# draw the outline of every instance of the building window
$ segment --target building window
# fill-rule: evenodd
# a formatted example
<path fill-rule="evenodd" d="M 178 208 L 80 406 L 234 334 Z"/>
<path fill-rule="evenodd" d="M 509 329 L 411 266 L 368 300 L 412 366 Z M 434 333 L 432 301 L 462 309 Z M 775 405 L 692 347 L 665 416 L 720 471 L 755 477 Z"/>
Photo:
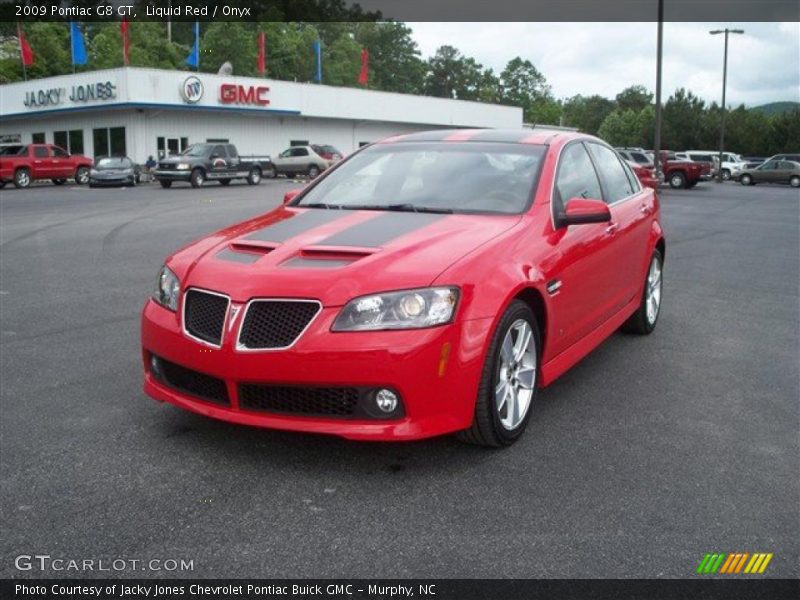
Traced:
<path fill-rule="evenodd" d="M 299 146 L 308 146 L 310 141 L 306 140 L 291 140 L 290 143 L 290 147 Z"/>
<path fill-rule="evenodd" d="M 68 131 L 54 131 L 54 144 L 66 150 L 71 154 L 83 154 L 84 149 L 83 136 L 83 130 L 72 130 Z"/>
<path fill-rule="evenodd" d="M 181 137 L 180 140 L 180 150 L 181 152 L 185 151 L 188 147 L 189 145 L 188 141 L 188 137 Z"/>
<path fill-rule="evenodd" d="M 45 142 L 45 135 L 44 131 L 39 133 L 33 133 L 32 136 L 32 143 L 35 144 L 44 144 Z"/>
<path fill-rule="evenodd" d="M 22 135 L 18 133 L 13 134 L 0 134 L 0 144 L 22 144 Z"/>
<path fill-rule="evenodd" d="M 114 128 L 101 128 L 93 130 L 94 154 L 95 157 L 106 156 L 126 156 L 125 127 L 116 127 Z"/>
<path fill-rule="evenodd" d="M 179 140 L 176 138 L 170 138 L 167 140 L 168 152 L 171 155 L 175 155 L 179 154 Z"/>

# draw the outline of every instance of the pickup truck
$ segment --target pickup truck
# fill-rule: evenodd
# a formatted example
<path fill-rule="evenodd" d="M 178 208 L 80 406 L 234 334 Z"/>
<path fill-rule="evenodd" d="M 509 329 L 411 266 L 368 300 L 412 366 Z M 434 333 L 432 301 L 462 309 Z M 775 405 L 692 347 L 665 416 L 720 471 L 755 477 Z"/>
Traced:
<path fill-rule="evenodd" d="M 664 175 L 664 181 L 668 182 L 671 188 L 675 189 L 688 188 L 692 188 L 700 182 L 711 179 L 711 165 L 707 163 L 682 160 L 676 158 L 675 153 L 666 151 L 661 151 L 661 158 L 662 171 Z"/>
<path fill-rule="evenodd" d="M 209 143 L 201 143 L 190 146 L 182 154 L 161 159 L 153 173 L 154 178 L 165 188 L 169 188 L 176 181 L 188 182 L 195 188 L 200 187 L 208 180 L 217 180 L 222 185 L 228 185 L 232 179 L 245 179 L 250 186 L 259 184 L 263 175 L 274 176 L 275 168 L 269 160 L 260 160 L 248 161 L 240 159 L 237 149 L 233 144 Z"/>
<path fill-rule="evenodd" d="M 63 148 L 49 144 L 28 144 L 30 145 L 5 146 L 0 154 L 0 188 L 4 187 L 8 182 L 13 182 L 17 188 L 27 188 L 33 180 L 50 179 L 55 185 L 63 185 L 69 178 L 74 178 L 75 182 L 82 185 L 88 183 L 90 170 L 93 162 L 90 158 L 80 155 L 67 153 Z"/>

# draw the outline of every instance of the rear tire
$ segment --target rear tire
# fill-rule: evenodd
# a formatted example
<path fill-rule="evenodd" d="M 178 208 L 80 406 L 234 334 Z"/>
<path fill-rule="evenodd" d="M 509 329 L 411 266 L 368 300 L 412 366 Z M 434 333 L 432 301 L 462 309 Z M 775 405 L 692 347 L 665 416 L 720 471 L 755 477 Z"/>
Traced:
<path fill-rule="evenodd" d="M 21 168 L 16 171 L 14 177 L 14 183 L 15 187 L 20 188 L 25 188 L 29 187 L 31 183 L 31 179 L 30 172 L 27 168 Z"/>
<path fill-rule="evenodd" d="M 193 188 L 199 188 L 204 184 L 205 180 L 205 175 L 202 169 L 196 168 L 191 172 L 190 179 L 190 183 Z"/>
<path fill-rule="evenodd" d="M 671 188 L 676 189 L 682 189 L 686 187 L 686 177 L 680 172 L 674 172 L 669 177 L 669 184 Z"/>
<path fill-rule="evenodd" d="M 493 335 L 485 360 L 475 406 L 472 427 L 457 434 L 460 440 L 471 444 L 497 448 L 512 444 L 521 436 L 528 424 L 537 393 L 539 362 L 540 335 L 536 318 L 528 305 L 520 300 L 514 300 L 505 311 Z"/>
<path fill-rule="evenodd" d="M 263 172 L 263 176 L 270 179 L 273 179 L 277 177 L 277 172 L 275 168 L 273 167 L 267 167 Z"/>
<path fill-rule="evenodd" d="M 622 328 L 625 332 L 648 336 L 655 328 L 660 313 L 662 302 L 663 278 L 663 258 L 659 249 L 654 249 L 645 279 L 644 288 L 640 304 L 635 313 L 624 323 Z"/>
<path fill-rule="evenodd" d="M 159 182 L 162 188 L 170 188 L 172 185 L 172 181 L 164 180 L 160 180 Z"/>
<path fill-rule="evenodd" d="M 731 173 L 729 169 L 723 169 L 721 173 L 722 178 L 725 182 L 731 179 Z"/>
<path fill-rule="evenodd" d="M 84 166 L 77 168 L 75 174 L 75 182 L 79 185 L 86 185 L 89 181 L 89 169 Z"/>
<path fill-rule="evenodd" d="M 307 173 L 310 179 L 314 179 L 314 178 L 318 177 L 321 171 L 320 170 L 316 165 L 311 165 L 313 166 L 310 166 Z"/>
<path fill-rule="evenodd" d="M 260 184 L 262 176 L 261 168 L 255 167 L 250 170 L 247 179 L 247 183 L 251 185 L 256 185 Z"/>

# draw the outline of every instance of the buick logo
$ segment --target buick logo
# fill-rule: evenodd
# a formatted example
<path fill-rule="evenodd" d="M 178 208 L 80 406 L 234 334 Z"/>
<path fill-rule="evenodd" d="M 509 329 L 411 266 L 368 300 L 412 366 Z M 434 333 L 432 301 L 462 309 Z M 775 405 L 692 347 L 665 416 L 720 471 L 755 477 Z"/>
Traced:
<path fill-rule="evenodd" d="M 204 91 L 204 87 L 202 81 L 196 76 L 190 76 L 185 79 L 181 86 L 180 91 L 182 97 L 185 102 L 193 104 L 198 102 L 202 98 Z"/>

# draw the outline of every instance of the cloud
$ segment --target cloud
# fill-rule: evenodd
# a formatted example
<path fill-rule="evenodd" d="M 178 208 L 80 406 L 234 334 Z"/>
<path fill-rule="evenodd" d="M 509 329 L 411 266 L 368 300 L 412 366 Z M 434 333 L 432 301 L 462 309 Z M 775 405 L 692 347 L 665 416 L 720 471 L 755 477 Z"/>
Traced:
<path fill-rule="evenodd" d="M 499 73 L 510 59 L 518 55 L 531 60 L 546 77 L 557 97 L 598 94 L 611 98 L 629 85 L 642 84 L 654 92 L 655 86 L 657 25 L 653 23 L 427 23 L 408 23 L 424 57 L 431 56 L 440 45 L 449 44 Z M 723 50 L 723 35 L 709 35 L 708 31 L 727 27 L 745 29 L 745 35 L 730 35 L 728 60 L 727 105 L 737 105 L 743 103 L 749 106 L 784 100 L 800 101 L 800 23 L 664 23 L 664 57 L 662 91 L 665 99 L 679 87 L 686 87 L 708 102 L 721 102 Z"/>

